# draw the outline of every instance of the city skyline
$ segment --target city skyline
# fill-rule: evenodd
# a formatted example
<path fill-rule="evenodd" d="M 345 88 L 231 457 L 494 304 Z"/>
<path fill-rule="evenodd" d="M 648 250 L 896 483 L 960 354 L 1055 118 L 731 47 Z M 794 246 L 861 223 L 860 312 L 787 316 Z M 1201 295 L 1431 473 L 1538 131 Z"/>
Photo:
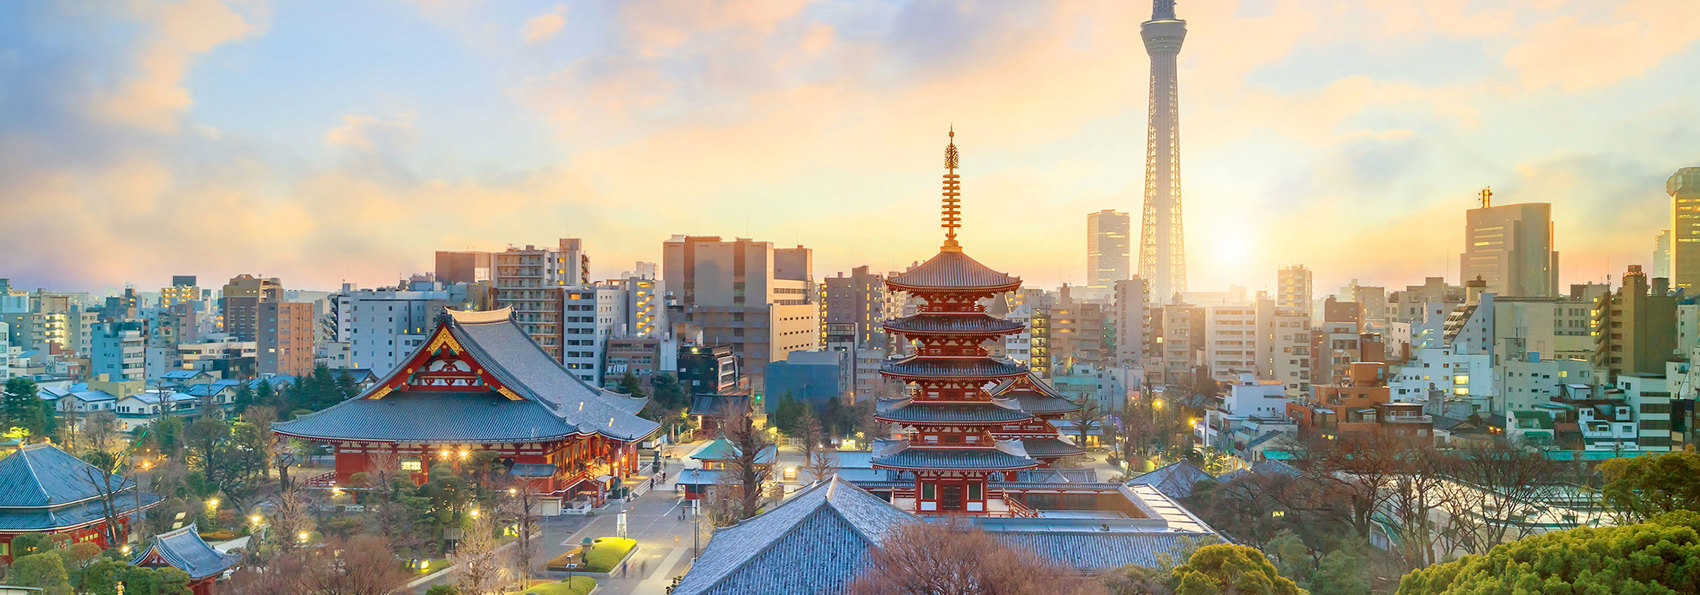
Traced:
<path fill-rule="evenodd" d="M 0 76 L 14 90 L 0 96 L 0 196 L 10 217 L 0 268 L 20 286 L 89 289 L 163 286 L 175 272 L 220 279 L 244 272 L 279 277 L 291 288 L 333 289 L 343 280 L 374 287 L 429 268 L 433 250 L 552 244 L 558 236 L 583 238 L 598 280 L 660 257 L 660 244 L 673 234 L 745 237 L 814 249 L 817 278 L 866 263 L 878 271 L 903 270 L 936 239 L 925 222 L 904 222 L 875 244 L 866 240 L 882 224 L 931 200 L 938 133 L 953 121 L 973 161 L 963 171 L 963 245 L 1035 286 L 1085 285 L 1082 213 L 1139 208 L 1148 65 L 1137 30 L 1150 11 L 1140 3 L 1065 6 L 760 4 L 680 11 L 663 20 L 633 19 L 645 5 L 332 7 L 200 1 L 95 11 L 55 5 L 0 6 Z M 1551 202 L 1562 285 L 1619 276 L 1627 263 L 1651 266 L 1654 236 L 1671 225 L 1664 182 L 1676 169 L 1700 164 L 1696 78 L 1681 74 L 1700 57 L 1695 4 L 1675 1 L 1550 2 L 1527 6 L 1438 3 L 1384 8 L 1197 1 L 1182 4 L 1190 34 L 1180 66 L 1192 289 L 1273 289 L 1278 266 L 1301 262 L 1315 272 L 1319 293 L 1351 279 L 1397 287 L 1439 275 L 1455 283 L 1465 215 L 1481 186 L 1493 186 L 1496 204 Z"/>

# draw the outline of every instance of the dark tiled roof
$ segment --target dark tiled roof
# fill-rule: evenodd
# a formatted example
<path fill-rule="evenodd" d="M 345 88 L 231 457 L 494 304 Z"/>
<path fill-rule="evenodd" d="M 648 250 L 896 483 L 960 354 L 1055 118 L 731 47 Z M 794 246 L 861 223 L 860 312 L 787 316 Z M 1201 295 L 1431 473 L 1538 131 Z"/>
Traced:
<path fill-rule="evenodd" d="M 716 532 L 673 593 L 677 595 L 722 594 L 751 595 L 842 592 L 870 564 L 870 550 L 896 528 L 917 521 L 916 517 L 836 477 L 802 490 L 769 511 Z"/>
<path fill-rule="evenodd" d="M 0 461 L 0 508 L 37 507 L 62 506 L 99 497 L 105 486 L 97 487 L 89 478 L 103 478 L 104 474 L 91 465 L 50 444 L 27 445 Z M 124 489 L 131 485 L 125 477 L 118 489 Z"/>
<path fill-rule="evenodd" d="M 1032 457 L 1043 457 L 1047 458 L 1077 455 L 1086 452 L 1082 448 L 1065 439 L 1060 438 L 1026 439 L 1022 440 L 1024 450 Z"/>
<path fill-rule="evenodd" d="M 182 570 L 197 580 L 219 574 L 232 567 L 241 559 L 241 554 L 221 553 L 199 537 L 195 523 L 186 527 L 157 535 L 147 548 L 132 560 L 132 565 L 140 565 L 153 552 L 158 552 L 169 566 Z"/>
<path fill-rule="evenodd" d="M 494 312 L 459 312 L 450 310 L 446 321 L 452 333 L 475 359 L 504 385 L 524 397 L 546 403 L 559 414 L 576 421 L 581 428 L 621 440 L 635 440 L 647 437 L 659 429 L 659 423 L 635 416 L 646 405 L 647 399 L 628 397 L 587 384 L 542 350 L 511 318 L 511 310 L 505 308 Z"/>
<path fill-rule="evenodd" d="M 1006 359 L 986 357 L 982 358 L 940 358 L 914 356 L 901 360 L 882 362 L 881 373 L 911 377 L 1000 377 L 1017 376 L 1026 372 L 1026 368 Z"/>
<path fill-rule="evenodd" d="M 1203 480 L 1213 479 L 1213 477 L 1189 461 L 1182 460 L 1136 477 L 1126 483 L 1129 485 L 1150 485 L 1170 498 L 1183 499 L 1190 495 L 1195 484 Z"/>
<path fill-rule="evenodd" d="M 947 449 L 907 447 L 907 442 L 894 443 L 894 446 L 902 447 L 879 453 L 872 459 L 872 464 L 879 467 L 903 469 L 960 469 L 997 471 L 1027 469 L 1039 466 L 1039 462 L 1025 455 L 1018 445 L 1010 444 L 1014 441 L 1000 441 L 997 448 L 973 448 Z"/>
<path fill-rule="evenodd" d="M 1020 279 L 991 269 L 959 251 L 943 251 L 931 259 L 887 280 L 889 286 L 902 290 L 969 290 L 992 291 L 1013 289 L 1020 286 Z"/>
<path fill-rule="evenodd" d="M 1015 408 L 1013 403 L 1000 404 L 993 402 L 973 404 L 942 404 L 922 403 L 906 399 L 875 415 L 877 419 L 903 424 L 937 422 L 976 423 L 991 425 L 999 425 L 1031 419 L 1031 415 Z"/>
<path fill-rule="evenodd" d="M 699 394 L 692 397 L 688 414 L 695 415 L 720 415 L 725 412 L 725 408 L 730 407 L 737 411 L 747 411 L 749 407 L 750 395 Z"/>
<path fill-rule="evenodd" d="M 101 522 L 105 519 L 103 507 L 99 499 L 90 499 L 72 505 L 49 508 L 0 508 L 0 531 L 11 532 L 44 531 L 62 530 Z M 125 488 L 115 502 L 120 509 L 118 516 L 133 514 L 137 503 L 134 491 Z M 140 507 L 144 509 L 150 508 L 161 502 L 161 497 L 144 491 L 141 495 Z"/>
<path fill-rule="evenodd" d="M 720 461 L 731 460 L 737 456 L 738 450 L 726 438 L 718 438 L 693 450 L 688 456 L 695 460 Z M 758 452 L 755 459 L 756 464 L 770 464 L 776 459 L 777 447 L 769 444 Z"/>
<path fill-rule="evenodd" d="M 1252 472 L 1260 474 L 1273 475 L 1281 475 L 1289 477 L 1298 477 L 1303 473 L 1291 465 L 1281 461 L 1275 460 L 1265 460 L 1256 464 L 1251 467 Z"/>
<path fill-rule="evenodd" d="M 1222 543 L 1220 536 L 1209 533 L 1156 532 L 1140 533 L 1077 531 L 998 531 L 991 534 L 1001 541 L 1014 547 L 1025 549 L 1086 573 L 1093 573 L 1130 564 L 1136 564 L 1149 568 L 1160 568 L 1184 562 L 1185 558 L 1194 547 Z"/>
<path fill-rule="evenodd" d="M 1030 371 L 1026 376 L 1006 379 L 993 386 L 988 392 L 998 397 L 1015 399 L 1023 410 L 1036 415 L 1059 414 L 1077 411 L 1082 406 L 1058 392 L 1035 373 Z"/>
<path fill-rule="evenodd" d="M 415 391 L 404 395 L 393 395 L 380 399 L 350 399 L 319 412 L 275 424 L 274 430 L 285 435 L 318 440 L 357 440 L 436 443 L 469 443 L 514 442 L 553 440 L 596 430 L 583 430 L 536 401 L 515 401 L 493 392 L 470 393 L 458 392 Z"/>
<path fill-rule="evenodd" d="M 907 317 L 889 320 L 884 323 L 884 328 L 893 332 L 905 334 L 955 334 L 988 335 L 1018 333 L 1026 327 L 1023 323 L 996 318 L 982 313 L 966 314 L 950 314 L 924 313 Z"/>
<path fill-rule="evenodd" d="M 278 433 L 315 439 L 435 442 L 507 442 L 552 439 L 577 434 L 598 434 L 622 441 L 642 440 L 658 431 L 659 423 L 636 416 L 647 400 L 631 398 L 588 385 L 543 351 L 511 318 L 511 309 L 486 312 L 448 312 L 438 318 L 439 332 L 444 328 L 497 382 L 525 400 L 513 402 L 492 393 L 449 393 L 409 390 L 393 392 L 374 398 L 378 392 L 390 390 L 382 383 L 369 388 L 362 395 L 313 414 L 274 425 Z"/>

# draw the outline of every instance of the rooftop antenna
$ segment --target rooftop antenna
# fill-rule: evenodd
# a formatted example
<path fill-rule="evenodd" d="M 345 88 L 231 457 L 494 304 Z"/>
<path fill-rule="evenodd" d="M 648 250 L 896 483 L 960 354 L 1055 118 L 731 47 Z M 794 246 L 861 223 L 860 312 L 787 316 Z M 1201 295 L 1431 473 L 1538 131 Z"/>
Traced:
<path fill-rule="evenodd" d="M 1491 207 L 1491 200 L 1492 194 L 1491 187 L 1484 187 L 1479 194 L 1482 208 L 1487 208 Z"/>

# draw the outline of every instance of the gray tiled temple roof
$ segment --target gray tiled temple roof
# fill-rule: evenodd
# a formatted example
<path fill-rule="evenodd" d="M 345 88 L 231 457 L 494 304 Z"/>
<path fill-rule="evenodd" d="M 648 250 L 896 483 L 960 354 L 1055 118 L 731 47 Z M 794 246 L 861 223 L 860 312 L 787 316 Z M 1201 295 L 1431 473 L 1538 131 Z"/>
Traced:
<path fill-rule="evenodd" d="M 1183 499 L 1189 497 L 1195 484 L 1200 481 L 1214 478 L 1191 462 L 1186 460 L 1182 460 L 1141 475 L 1128 481 L 1125 485 L 1145 485 L 1154 487 L 1164 495 L 1176 499 Z"/>
<path fill-rule="evenodd" d="M 1007 359 L 987 357 L 973 358 L 946 358 L 914 356 L 899 360 L 882 362 L 880 372 L 903 376 L 943 378 L 962 377 L 999 377 L 1018 376 L 1026 372 L 1025 368 Z"/>
<path fill-rule="evenodd" d="M 157 535 L 149 545 L 132 561 L 132 565 L 138 565 L 149 557 L 149 553 L 158 552 L 169 566 L 182 570 L 197 580 L 219 574 L 232 567 L 242 558 L 240 554 L 220 552 L 199 537 L 195 523 L 186 527 Z"/>
<path fill-rule="evenodd" d="M 105 517 L 100 498 L 106 487 L 104 474 L 94 467 L 49 444 L 28 445 L 0 460 L 0 531 L 47 531 L 70 528 L 103 521 Z M 122 515 L 131 514 L 137 503 L 133 482 L 123 476 L 115 476 L 112 490 L 118 495 L 116 502 Z M 161 497 L 144 492 L 140 496 L 140 507 L 146 508 L 158 503 Z"/>
<path fill-rule="evenodd" d="M 595 432 L 594 428 L 584 431 L 537 401 L 515 401 L 493 392 L 456 392 L 418 391 L 408 394 L 387 396 L 381 399 L 350 399 L 319 412 L 275 424 L 275 431 L 285 435 L 318 440 L 363 440 L 425 443 L 472 443 L 542 441 Z"/>
<path fill-rule="evenodd" d="M 722 437 L 709 442 L 693 450 L 687 456 L 693 460 L 716 461 L 730 461 L 738 456 L 739 449 L 732 445 L 727 439 Z M 777 456 L 777 447 L 773 445 L 767 445 L 758 452 L 754 460 L 756 464 L 772 464 Z"/>
<path fill-rule="evenodd" d="M 836 477 L 802 490 L 771 510 L 716 532 L 676 589 L 674 595 L 731 594 L 743 595 L 841 593 L 870 563 L 870 550 L 895 528 L 918 521 L 916 517 Z"/>
<path fill-rule="evenodd" d="M 926 290 L 998 291 L 1013 289 L 1020 286 L 1020 279 L 991 269 L 959 251 L 943 251 L 927 261 L 887 280 L 889 286 L 905 291 Z"/>
<path fill-rule="evenodd" d="M 98 469 L 50 444 L 31 444 L 0 460 L 0 507 L 6 508 L 62 506 L 99 497 L 105 486 L 98 487 L 90 481 L 89 477 L 105 477 Z M 117 489 L 124 489 L 131 485 L 128 478 L 122 478 Z"/>
<path fill-rule="evenodd" d="M 1022 323 L 993 317 L 983 313 L 961 314 L 923 313 L 912 316 L 888 320 L 884 324 L 884 328 L 892 332 L 906 334 L 948 335 L 953 334 L 986 335 L 1017 333 L 1026 327 Z"/>
<path fill-rule="evenodd" d="M 1082 573 L 1093 573 L 1130 564 L 1156 568 L 1182 563 L 1194 547 L 1223 542 L 1221 536 L 1211 533 L 1091 531 L 1033 531 L 1007 530 L 992 532 L 993 536 L 1011 546 L 1027 550 L 1074 568 Z"/>
<path fill-rule="evenodd" d="M 659 423 L 636 416 L 647 401 L 607 391 L 585 383 L 542 350 L 511 318 L 511 308 L 485 312 L 446 311 L 438 320 L 439 330 L 445 328 L 467 353 L 500 384 L 524 400 L 514 402 L 493 392 L 444 393 L 437 391 L 402 390 L 375 397 L 392 383 L 387 381 L 372 385 L 364 394 L 309 415 L 274 425 L 274 430 L 286 435 L 325 440 L 367 440 L 405 442 L 507 442 L 554 439 L 576 434 L 598 434 L 621 441 L 637 441 L 656 433 Z M 430 349 L 429 341 L 418 349 Z"/>
<path fill-rule="evenodd" d="M 1031 415 L 1015 407 L 1013 402 L 991 402 L 971 404 L 937 404 L 918 402 L 906 399 L 892 405 L 876 414 L 876 419 L 902 424 L 923 423 L 975 423 L 989 425 L 999 425 L 1031 419 Z"/>
<path fill-rule="evenodd" d="M 1029 439 L 1022 439 L 1024 449 L 1030 457 L 1059 457 L 1077 455 L 1086 452 L 1082 448 L 1060 436 L 1053 438 Z"/>

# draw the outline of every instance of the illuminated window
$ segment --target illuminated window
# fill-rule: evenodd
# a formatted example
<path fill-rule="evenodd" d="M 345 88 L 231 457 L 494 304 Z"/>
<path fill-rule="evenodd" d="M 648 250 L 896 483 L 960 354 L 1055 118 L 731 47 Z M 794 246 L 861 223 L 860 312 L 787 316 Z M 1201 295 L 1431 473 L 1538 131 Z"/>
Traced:
<path fill-rule="evenodd" d="M 1469 375 L 1457 375 L 1453 377 L 1454 384 L 1469 384 Z"/>

